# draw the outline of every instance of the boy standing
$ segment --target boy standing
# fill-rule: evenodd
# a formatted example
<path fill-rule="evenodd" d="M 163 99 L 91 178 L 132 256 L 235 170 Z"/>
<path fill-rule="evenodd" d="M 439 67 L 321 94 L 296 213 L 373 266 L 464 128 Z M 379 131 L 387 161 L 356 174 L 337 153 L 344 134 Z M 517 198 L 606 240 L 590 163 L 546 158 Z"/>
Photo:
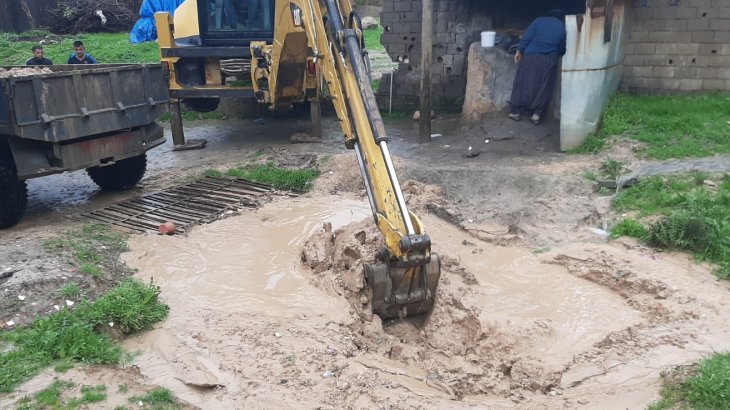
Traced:
<path fill-rule="evenodd" d="M 40 45 L 36 45 L 32 47 L 33 57 L 27 60 L 25 64 L 27 66 L 44 66 L 49 65 L 47 66 L 54 65 L 50 59 L 44 57 L 44 53 L 43 49 Z"/>
<path fill-rule="evenodd" d="M 87 54 L 83 42 L 79 41 L 73 42 L 74 52 L 70 56 L 68 60 L 67 64 L 96 64 L 97 62 L 91 55 Z"/>

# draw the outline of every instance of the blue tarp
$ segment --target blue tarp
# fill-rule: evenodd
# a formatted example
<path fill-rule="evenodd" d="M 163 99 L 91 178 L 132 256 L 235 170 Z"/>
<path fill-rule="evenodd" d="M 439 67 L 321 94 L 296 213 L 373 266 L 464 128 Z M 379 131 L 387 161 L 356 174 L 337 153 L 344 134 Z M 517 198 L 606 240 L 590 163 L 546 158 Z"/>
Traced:
<path fill-rule="evenodd" d="M 144 0 L 140 9 L 140 18 L 133 27 L 130 33 L 130 41 L 133 43 L 140 43 L 148 41 L 153 41 L 157 39 L 157 33 L 154 18 L 155 12 L 168 12 L 173 13 L 177 7 L 186 0 Z"/>

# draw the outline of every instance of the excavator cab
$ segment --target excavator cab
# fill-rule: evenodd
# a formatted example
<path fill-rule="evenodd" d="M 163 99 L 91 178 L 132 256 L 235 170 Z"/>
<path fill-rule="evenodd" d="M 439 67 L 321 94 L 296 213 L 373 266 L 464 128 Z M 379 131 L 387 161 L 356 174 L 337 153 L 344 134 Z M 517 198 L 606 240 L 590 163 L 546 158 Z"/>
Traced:
<path fill-rule="evenodd" d="M 203 45 L 211 46 L 220 45 L 247 46 L 250 41 L 258 41 L 262 39 L 273 38 L 274 32 L 274 0 L 204 0 L 198 2 L 201 36 Z"/>

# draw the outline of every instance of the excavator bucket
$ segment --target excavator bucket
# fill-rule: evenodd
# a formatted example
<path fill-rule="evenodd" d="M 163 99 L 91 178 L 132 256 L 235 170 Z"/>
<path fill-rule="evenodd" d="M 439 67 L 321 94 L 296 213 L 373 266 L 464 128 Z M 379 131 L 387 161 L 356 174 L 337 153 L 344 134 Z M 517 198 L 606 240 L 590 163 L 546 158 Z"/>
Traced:
<path fill-rule="evenodd" d="M 415 267 L 405 268 L 391 266 L 387 263 L 380 263 L 365 265 L 365 277 L 371 292 L 372 311 L 384 320 L 424 314 L 430 312 L 435 302 L 436 292 L 441 272 L 440 261 L 436 254 L 432 252 L 430 260 L 427 264 Z"/>

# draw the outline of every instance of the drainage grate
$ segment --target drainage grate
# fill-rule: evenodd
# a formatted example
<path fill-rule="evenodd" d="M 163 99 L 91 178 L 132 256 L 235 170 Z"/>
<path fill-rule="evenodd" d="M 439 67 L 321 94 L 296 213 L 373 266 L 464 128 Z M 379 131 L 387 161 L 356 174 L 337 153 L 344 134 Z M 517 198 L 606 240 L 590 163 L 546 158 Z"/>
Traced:
<path fill-rule="evenodd" d="M 185 233 L 195 225 L 209 223 L 218 219 L 225 211 L 242 207 L 257 207 L 261 202 L 262 198 L 274 192 L 273 187 L 240 179 L 232 179 L 207 176 L 199 180 L 163 191 L 145 195 L 109 206 L 99 210 L 84 214 L 71 215 L 69 218 L 107 224 L 131 232 L 157 231 L 160 224 L 169 221 L 175 222 L 178 233 Z"/>

